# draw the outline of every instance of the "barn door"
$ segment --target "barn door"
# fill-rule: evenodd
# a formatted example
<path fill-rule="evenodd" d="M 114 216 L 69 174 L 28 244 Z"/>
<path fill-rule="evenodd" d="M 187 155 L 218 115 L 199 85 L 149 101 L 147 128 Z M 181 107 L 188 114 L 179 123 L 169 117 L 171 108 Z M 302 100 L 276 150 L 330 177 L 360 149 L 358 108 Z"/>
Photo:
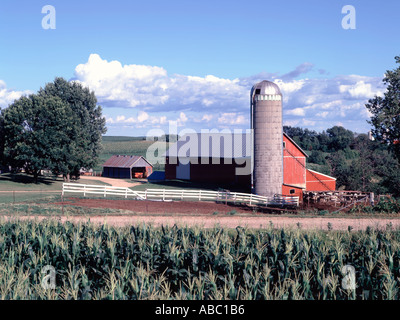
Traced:
<path fill-rule="evenodd" d="M 186 180 L 190 180 L 190 163 L 184 164 L 183 165 L 180 161 L 179 163 L 176 167 L 176 179 Z"/>

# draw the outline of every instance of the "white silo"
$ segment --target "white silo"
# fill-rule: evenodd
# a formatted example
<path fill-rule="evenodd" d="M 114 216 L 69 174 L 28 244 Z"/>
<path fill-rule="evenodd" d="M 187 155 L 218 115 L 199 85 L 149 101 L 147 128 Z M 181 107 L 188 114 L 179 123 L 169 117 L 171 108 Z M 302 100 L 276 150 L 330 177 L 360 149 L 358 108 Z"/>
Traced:
<path fill-rule="evenodd" d="M 282 194 L 283 174 L 283 138 L 282 115 L 282 95 L 280 89 L 275 83 L 265 80 L 256 84 L 252 87 L 250 95 L 251 101 L 251 127 L 253 134 L 253 165 L 252 184 L 253 192 L 258 195 L 272 197 L 276 194 Z"/>

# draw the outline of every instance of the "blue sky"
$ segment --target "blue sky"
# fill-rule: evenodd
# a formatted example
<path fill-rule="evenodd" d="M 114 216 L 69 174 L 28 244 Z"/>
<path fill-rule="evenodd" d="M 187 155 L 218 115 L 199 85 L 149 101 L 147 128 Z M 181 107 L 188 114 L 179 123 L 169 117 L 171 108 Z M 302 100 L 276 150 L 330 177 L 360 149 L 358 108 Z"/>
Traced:
<path fill-rule="evenodd" d="M 338 124 L 357 132 L 368 132 L 368 114 L 364 107 L 367 100 L 385 91 L 381 81 L 386 70 L 395 68 L 394 57 L 400 54 L 399 19 L 400 1 L 313 1 L 169 1 L 55 1 L 13 1 L 3 0 L 0 9 L 0 107 L 4 108 L 21 95 L 36 91 L 57 76 L 79 81 L 94 91 L 106 117 L 109 135 L 143 135 L 155 127 L 167 131 L 169 121 L 175 121 L 180 128 L 205 129 L 246 129 L 249 125 L 249 90 L 253 84 L 264 79 L 274 81 L 281 87 L 284 95 L 283 123 L 321 131 Z M 353 5 L 356 10 L 356 30 L 342 29 L 342 8 L 346 5 Z M 51 4 L 56 10 L 56 30 L 42 29 L 42 8 Z"/>

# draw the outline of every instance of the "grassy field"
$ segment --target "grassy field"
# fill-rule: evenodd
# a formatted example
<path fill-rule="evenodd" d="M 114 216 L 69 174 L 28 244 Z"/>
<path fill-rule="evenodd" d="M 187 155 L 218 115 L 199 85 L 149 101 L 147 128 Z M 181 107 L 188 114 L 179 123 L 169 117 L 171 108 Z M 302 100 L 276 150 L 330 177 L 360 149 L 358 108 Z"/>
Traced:
<path fill-rule="evenodd" d="M 158 189 L 191 189 L 200 190 L 198 189 L 216 191 L 224 189 L 229 190 L 233 192 L 248 192 L 248 190 L 243 190 L 242 188 L 229 184 L 224 185 L 220 184 L 208 183 L 204 183 L 188 181 L 180 180 L 163 181 L 157 182 L 144 182 L 137 180 L 142 183 L 135 186 L 131 187 L 132 190 Z"/>
<path fill-rule="evenodd" d="M 32 177 L 23 173 L 15 174 L 6 173 L 0 175 L 0 203 L 8 203 L 32 201 L 36 201 L 40 199 L 46 199 L 51 198 L 55 195 L 60 195 L 62 190 L 62 183 L 64 182 L 62 178 L 44 177 L 40 177 L 37 184 L 35 183 Z M 78 183 L 95 185 L 99 184 L 104 185 L 108 185 L 107 183 L 95 180 L 86 180 L 83 176 Z"/>

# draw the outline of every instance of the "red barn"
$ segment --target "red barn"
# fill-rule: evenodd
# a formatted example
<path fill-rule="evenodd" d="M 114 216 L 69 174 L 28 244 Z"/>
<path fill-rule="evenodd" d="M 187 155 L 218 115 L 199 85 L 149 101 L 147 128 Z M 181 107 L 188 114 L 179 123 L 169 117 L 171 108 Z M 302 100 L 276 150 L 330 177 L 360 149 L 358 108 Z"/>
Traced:
<path fill-rule="evenodd" d="M 202 182 L 227 183 L 234 183 L 250 190 L 251 184 L 251 134 L 212 133 L 188 134 L 179 139 L 166 153 L 165 179 L 178 179 Z M 336 179 L 332 177 L 306 168 L 307 154 L 284 132 L 283 137 L 283 163 L 284 173 L 282 189 L 282 194 L 302 197 L 303 191 L 323 191 L 336 190 Z"/>
<path fill-rule="evenodd" d="M 144 157 L 140 156 L 114 155 L 106 161 L 103 165 L 103 170 L 102 177 L 119 178 L 129 179 L 136 178 L 147 178 L 153 171 L 153 167 Z"/>
<path fill-rule="evenodd" d="M 333 191 L 336 187 L 336 178 L 308 169 L 306 169 L 306 158 L 309 156 L 284 132 L 283 137 L 284 175 L 284 183 L 282 189 L 282 195 L 291 195 L 300 196 L 302 199 L 303 190 L 310 191 Z"/>

